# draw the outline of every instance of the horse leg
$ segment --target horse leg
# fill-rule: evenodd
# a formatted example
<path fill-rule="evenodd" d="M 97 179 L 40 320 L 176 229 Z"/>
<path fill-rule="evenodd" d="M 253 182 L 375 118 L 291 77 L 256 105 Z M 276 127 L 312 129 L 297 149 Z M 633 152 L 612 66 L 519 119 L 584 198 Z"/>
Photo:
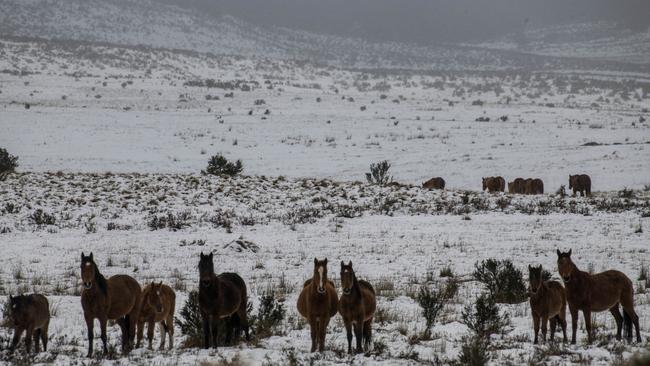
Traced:
<path fill-rule="evenodd" d="M 321 320 L 319 323 L 319 352 L 324 352 L 325 341 L 327 328 L 330 319 L 326 315 L 321 318 Z"/>
<path fill-rule="evenodd" d="M 128 334 L 129 336 L 127 340 L 128 342 L 128 347 L 130 351 L 133 347 L 135 339 L 137 325 L 138 317 L 139 319 L 139 314 L 138 309 L 134 309 L 126 316 L 128 329 Z"/>
<path fill-rule="evenodd" d="M 209 317 L 209 316 L 210 315 L 202 314 L 202 318 L 204 338 L 204 348 L 207 349 L 210 347 L 211 343 L 211 328 L 210 330 L 211 323 Z"/>
<path fill-rule="evenodd" d="M 623 306 L 623 310 L 627 316 L 630 320 L 632 324 L 629 331 L 630 332 L 629 336 L 629 340 L 631 343 L 632 339 L 632 325 L 633 325 L 636 330 L 636 334 L 637 342 L 641 342 L 640 330 L 639 325 L 639 318 L 635 311 L 633 307 L 633 302 L 629 300 L 629 305 Z"/>
<path fill-rule="evenodd" d="M 569 309 L 571 314 L 572 320 L 572 337 L 571 344 L 576 344 L 576 339 L 577 327 L 579 313 L 578 315 L 578 309 L 573 307 L 570 304 Z"/>
<path fill-rule="evenodd" d="M 365 320 L 363 328 L 364 346 L 364 350 L 367 352 L 369 349 L 371 344 L 372 338 L 372 319 L 370 319 L 366 321 Z"/>
<path fill-rule="evenodd" d="M 107 320 L 108 320 L 106 316 L 99 318 L 99 320 L 101 333 L 101 339 L 103 344 L 103 348 L 104 354 L 108 354 L 107 339 Z"/>
<path fill-rule="evenodd" d="M 39 343 L 40 339 L 40 336 L 41 328 L 34 330 L 33 335 L 34 347 L 35 353 L 40 353 L 40 347 Z"/>
<path fill-rule="evenodd" d="M 550 324 L 550 341 L 553 342 L 554 342 L 554 335 L 555 333 L 558 320 L 557 316 L 554 316 L 549 320 Z"/>
<path fill-rule="evenodd" d="M 169 349 L 173 349 L 173 339 L 174 331 L 173 312 L 168 315 L 168 316 L 165 322 L 165 326 L 168 334 L 169 336 Z"/>
<path fill-rule="evenodd" d="M 137 323 L 137 329 L 136 334 L 137 332 L 136 343 L 136 348 L 140 348 L 142 344 L 143 335 L 144 331 L 144 319 L 139 319 Z"/>
<path fill-rule="evenodd" d="M 41 341 L 43 345 L 43 348 L 44 352 L 47 352 L 48 335 L 49 323 L 49 319 L 45 324 L 43 328 L 42 327 L 40 335 L 41 337 Z"/>
<path fill-rule="evenodd" d="M 225 321 L 226 331 L 225 341 L 225 345 L 230 345 L 234 344 L 233 339 L 233 334 L 235 333 L 234 329 L 236 326 L 236 314 L 234 314 L 224 319 L 226 320 Z"/>
<path fill-rule="evenodd" d="M 87 358 L 88 357 L 92 357 L 93 349 L 93 344 L 94 330 L 93 332 L 94 324 L 94 319 L 84 314 L 84 316 L 87 326 L 88 348 Z"/>
<path fill-rule="evenodd" d="M 147 324 L 147 335 L 148 345 L 148 349 L 151 350 L 153 349 L 152 346 L 154 334 L 155 324 L 154 320 L 152 315 Z"/>
<path fill-rule="evenodd" d="M 217 316 L 212 318 L 211 331 L 212 329 L 212 347 L 216 349 L 218 346 L 219 341 L 218 334 L 218 333 L 220 322 L 224 322 L 226 320 L 219 319 L 218 316 Z"/>
<path fill-rule="evenodd" d="M 352 345 L 352 336 L 353 338 L 352 329 L 352 324 L 350 321 L 346 320 L 345 321 L 345 327 L 347 336 L 348 346 L 348 353 L 351 354 L 353 353 L 351 343 Z"/>
<path fill-rule="evenodd" d="M 246 311 L 246 307 L 242 305 L 238 310 L 239 326 L 241 330 L 242 327 L 245 333 L 246 341 L 250 341 L 249 328 L 247 316 Z"/>
<path fill-rule="evenodd" d="M 353 323 L 354 327 L 356 342 L 356 353 L 361 353 L 363 352 L 362 347 L 363 327 L 363 323 L 362 321 L 358 321 Z"/>
<path fill-rule="evenodd" d="M 124 317 L 121 317 L 116 320 L 117 323 L 120 327 L 122 335 L 121 336 L 121 351 L 126 354 L 126 344 L 128 337 L 128 330 L 127 328 L 128 326 Z"/>
<path fill-rule="evenodd" d="M 619 311 L 619 304 L 617 303 L 611 308 L 610 309 L 611 314 L 614 316 L 616 323 L 617 327 L 617 331 L 616 338 L 619 342 L 621 340 L 623 323 L 623 318 L 620 312 Z"/>
<path fill-rule="evenodd" d="M 16 346 L 17 345 L 24 330 L 24 328 L 18 327 L 16 327 L 14 331 L 14 334 L 10 348 L 10 352 L 12 352 L 15 350 Z"/>
<path fill-rule="evenodd" d="M 538 335 L 540 323 L 540 318 L 537 314 L 533 313 L 532 315 L 533 317 L 534 337 L 534 342 L 532 343 L 537 344 L 538 342 Z"/>
<path fill-rule="evenodd" d="M 310 326 L 311 337 L 312 343 L 311 352 L 315 352 L 316 351 L 318 335 L 318 327 L 319 323 L 318 319 L 313 318 L 309 320 Z"/>
<path fill-rule="evenodd" d="M 587 332 L 588 338 L 588 344 L 592 344 L 592 336 L 591 317 L 591 311 L 586 309 L 584 311 L 583 309 L 583 314 L 585 322 L 585 327 Z"/>
<path fill-rule="evenodd" d="M 34 331 L 33 325 L 32 327 L 31 325 L 27 327 L 25 337 L 26 352 L 27 354 L 31 353 L 31 346 L 32 338 Z"/>
<path fill-rule="evenodd" d="M 541 317 L 541 323 L 542 341 L 544 343 L 546 343 L 546 339 L 548 322 L 549 320 L 547 315 L 545 315 Z"/>
<path fill-rule="evenodd" d="M 159 329 L 161 340 L 159 348 L 159 350 L 164 350 L 165 343 L 166 339 L 167 332 L 166 330 L 165 321 L 163 320 L 159 322 Z"/>

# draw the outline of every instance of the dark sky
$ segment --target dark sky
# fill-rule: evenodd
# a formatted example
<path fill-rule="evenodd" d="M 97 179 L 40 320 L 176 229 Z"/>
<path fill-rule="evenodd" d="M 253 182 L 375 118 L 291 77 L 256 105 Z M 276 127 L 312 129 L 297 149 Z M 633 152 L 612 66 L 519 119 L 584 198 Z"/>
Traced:
<path fill-rule="evenodd" d="M 599 20 L 616 21 L 623 27 L 639 30 L 647 29 L 650 24 L 650 0 L 158 0 L 187 7 L 192 7 L 218 14 L 230 14 L 258 24 L 279 26 L 345 36 L 356 36 L 377 40 L 410 41 L 424 43 L 480 40 L 508 33 L 520 32 L 526 24 L 533 26 L 570 23 Z"/>

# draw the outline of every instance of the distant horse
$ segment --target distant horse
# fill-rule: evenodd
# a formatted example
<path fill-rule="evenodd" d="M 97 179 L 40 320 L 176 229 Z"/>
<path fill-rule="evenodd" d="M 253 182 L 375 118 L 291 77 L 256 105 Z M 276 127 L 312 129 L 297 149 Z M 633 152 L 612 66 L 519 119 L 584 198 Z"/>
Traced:
<path fill-rule="evenodd" d="M 45 296 L 38 294 L 24 295 L 14 297 L 9 296 L 10 319 L 14 330 L 14 336 L 10 348 L 10 352 L 13 352 L 20 339 L 23 332 L 26 331 L 25 338 L 25 342 L 27 353 L 31 352 L 31 343 L 33 338 L 35 345 L 34 349 L 35 353 L 39 353 L 39 339 L 43 346 L 43 350 L 47 351 L 49 320 L 50 322 L 49 303 Z"/>
<path fill-rule="evenodd" d="M 341 271 L 342 295 L 338 304 L 338 309 L 344 321 L 347 334 L 348 346 L 348 353 L 352 354 L 352 328 L 354 325 L 354 331 L 357 343 L 356 352 L 360 353 L 368 350 L 371 342 L 372 334 L 372 321 L 376 307 L 376 296 L 375 291 L 371 284 L 363 280 L 358 280 L 352 267 L 351 261 L 346 265 L 341 260 Z M 363 341 L 364 349 L 362 349 L 362 342 Z"/>
<path fill-rule="evenodd" d="M 205 255 L 201 252 L 199 266 L 200 279 L 199 290 L 199 306 L 202 318 L 204 335 L 204 348 L 212 347 L 217 348 L 218 332 L 218 321 L 223 318 L 227 318 L 228 322 L 225 342 L 229 345 L 232 340 L 235 329 L 238 333 L 240 326 L 244 328 L 246 339 L 250 341 L 246 308 L 248 300 L 246 283 L 237 273 L 224 273 L 216 275 L 214 271 L 213 254 Z"/>
<path fill-rule="evenodd" d="M 487 189 L 489 193 L 496 192 L 504 192 L 505 190 L 505 181 L 502 177 L 498 176 L 499 177 L 483 177 L 482 180 L 482 188 L 484 192 Z"/>
<path fill-rule="evenodd" d="M 81 255 L 81 276 L 84 287 L 81 294 L 81 302 L 88 331 L 88 357 L 92 357 L 93 349 L 93 330 L 95 317 L 99 320 L 104 353 L 108 353 L 106 327 L 109 319 L 116 320 L 122 331 L 122 352 L 128 352 L 132 346 L 135 336 L 141 301 L 141 288 L 137 281 L 128 275 L 114 275 L 107 280 L 99 271 L 91 252 L 89 256 Z"/>
<path fill-rule="evenodd" d="M 444 189 L 445 187 L 445 181 L 443 178 L 439 177 L 435 177 L 428 180 L 422 184 L 422 187 L 426 189 Z"/>
<path fill-rule="evenodd" d="M 297 307 L 300 314 L 307 319 L 310 325 L 312 346 L 310 352 L 315 352 L 318 344 L 319 351 L 323 353 L 327 327 L 330 320 L 338 312 L 338 297 L 334 283 L 327 278 L 327 259 L 320 261 L 314 258 L 314 266 L 313 277 L 305 282 L 297 302 Z"/>
<path fill-rule="evenodd" d="M 574 197 L 578 191 L 583 196 L 591 196 L 591 180 L 589 176 L 585 174 L 580 174 L 578 175 L 569 175 L 569 189 L 573 190 Z"/>
<path fill-rule="evenodd" d="M 625 335 L 628 341 L 632 340 L 633 324 L 636 329 L 637 342 L 641 342 L 638 316 L 635 311 L 633 298 L 634 290 L 631 280 L 624 273 L 614 270 L 610 270 L 592 275 L 578 269 L 571 259 L 571 250 L 563 254 L 557 249 L 558 261 L 558 269 L 566 287 L 567 299 L 572 318 L 572 344 L 576 344 L 576 334 L 579 309 L 583 311 L 585 326 L 588 336 L 588 342 L 592 343 L 591 313 L 610 310 L 617 324 L 617 340 L 621 339 L 622 326 L 625 328 Z M 623 308 L 623 317 L 619 311 L 619 303 Z"/>
<path fill-rule="evenodd" d="M 157 284 L 153 282 L 143 289 L 141 309 L 139 313 L 137 339 L 137 343 L 136 347 L 140 347 L 141 342 L 143 338 L 144 327 L 145 321 L 148 327 L 147 336 L 149 349 L 152 349 L 152 345 L 155 323 L 159 321 L 160 325 L 161 342 L 159 349 L 163 351 L 166 336 L 169 335 L 169 349 L 173 348 L 175 300 L 176 297 L 174 292 L 169 286 L 165 285 L 161 282 Z"/>
<path fill-rule="evenodd" d="M 513 181 L 508 183 L 508 192 L 512 194 L 520 194 L 524 193 L 524 179 L 522 178 L 517 178 Z"/>
<path fill-rule="evenodd" d="M 531 195 L 542 194 L 544 193 L 544 187 L 543 182 L 542 180 L 537 178 L 533 179 L 534 178 L 530 178 L 525 180 L 524 189 L 524 193 L 527 194 Z"/>
<path fill-rule="evenodd" d="M 550 340 L 553 341 L 557 323 L 559 323 L 562 328 L 565 343 L 567 341 L 566 328 L 566 295 L 564 287 L 558 281 L 545 281 L 542 277 L 542 266 L 536 267 L 532 267 L 528 265 L 529 273 L 530 297 L 531 313 L 533 317 L 534 333 L 534 343 L 538 344 L 538 335 L 541 319 L 542 341 L 546 343 L 547 325 L 550 319 Z"/>

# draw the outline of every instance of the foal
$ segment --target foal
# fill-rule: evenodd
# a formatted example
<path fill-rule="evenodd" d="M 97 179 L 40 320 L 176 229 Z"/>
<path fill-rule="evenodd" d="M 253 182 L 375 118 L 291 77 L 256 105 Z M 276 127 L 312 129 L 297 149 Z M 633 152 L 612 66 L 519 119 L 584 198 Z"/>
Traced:
<path fill-rule="evenodd" d="M 617 324 L 617 340 L 621 340 L 622 327 L 625 327 L 626 338 L 632 342 L 633 325 L 636 329 L 637 342 L 641 342 L 639 326 L 639 319 L 634 309 L 634 303 L 633 299 L 634 289 L 631 281 L 626 275 L 619 271 L 611 270 L 592 275 L 579 269 L 571 260 L 571 250 L 563 254 L 557 249 L 558 261 L 558 269 L 566 287 L 567 299 L 572 319 L 572 344 L 576 344 L 576 335 L 579 309 L 583 311 L 585 326 L 588 336 L 588 342 L 592 343 L 591 320 L 591 313 L 610 310 Z M 619 311 L 619 303 L 623 308 L 623 317 Z"/>
<path fill-rule="evenodd" d="M 160 327 L 161 341 L 159 349 L 163 351 L 166 336 L 169 335 L 169 349 L 173 349 L 173 344 L 174 322 L 173 322 L 175 307 L 175 293 L 169 286 L 165 285 L 161 282 L 157 284 L 153 282 L 143 289 L 142 294 L 142 303 L 138 321 L 137 343 L 136 347 L 140 347 L 143 335 L 145 321 L 148 327 L 147 336 L 149 349 L 152 349 L 152 345 L 155 323 L 158 322 Z"/>
<path fill-rule="evenodd" d="M 372 331 L 371 327 L 372 321 L 376 307 L 376 297 L 374 288 L 367 282 L 363 280 L 358 280 L 352 267 L 351 261 L 346 265 L 341 260 L 341 271 L 342 295 L 339 301 L 338 309 L 344 321 L 347 334 L 348 346 L 348 353 L 352 354 L 352 329 L 353 325 L 357 344 L 356 349 L 357 354 L 363 352 L 362 343 L 366 352 L 371 342 Z"/>
<path fill-rule="evenodd" d="M 314 266 L 313 277 L 305 282 L 297 302 L 297 307 L 300 314 L 307 319 L 310 325 L 312 346 L 310 352 L 315 352 L 318 344 L 319 351 L 323 353 L 327 326 L 331 317 L 335 316 L 338 310 L 338 296 L 333 282 L 327 279 L 327 259 L 320 261 L 314 258 Z"/>
<path fill-rule="evenodd" d="M 141 302 L 141 288 L 138 282 L 128 275 L 114 275 L 107 280 L 100 272 L 93 258 L 92 251 L 88 257 L 81 252 L 81 275 L 83 283 L 83 289 L 81 295 L 81 302 L 87 327 L 89 344 L 87 357 L 92 357 L 93 350 L 94 324 L 95 317 L 99 320 L 104 353 L 108 353 L 106 327 L 109 319 L 116 320 L 122 331 L 122 351 L 125 353 L 129 351 L 135 338 L 135 333 Z"/>
<path fill-rule="evenodd" d="M 248 300 L 246 284 L 242 278 L 235 273 L 223 273 L 218 275 L 214 274 L 213 253 L 205 255 L 201 252 L 199 267 L 200 276 L 199 295 L 199 305 L 202 318 L 204 335 L 204 348 L 212 347 L 217 348 L 218 322 L 221 318 L 228 318 L 229 322 L 226 337 L 226 344 L 231 342 L 235 326 L 239 332 L 239 327 L 243 326 L 247 340 L 250 340 L 246 308 Z"/>
<path fill-rule="evenodd" d="M 538 335 L 541 319 L 542 341 L 546 343 L 547 324 L 550 319 L 550 340 L 553 341 L 557 323 L 559 322 L 563 332 L 564 342 L 567 342 L 566 327 L 566 293 L 564 288 L 558 281 L 544 281 L 542 277 L 542 266 L 536 267 L 529 266 L 530 302 L 534 328 L 534 344 L 538 344 Z"/>
<path fill-rule="evenodd" d="M 39 353 L 39 340 L 42 342 L 44 351 L 47 351 L 48 333 L 48 328 L 50 319 L 49 304 L 45 296 L 39 294 L 23 295 L 14 297 L 10 296 L 9 301 L 11 321 L 14 328 L 14 336 L 9 350 L 13 352 L 20 339 L 23 332 L 26 331 L 25 342 L 28 354 L 31 350 L 32 337 L 35 344 L 34 352 Z"/>

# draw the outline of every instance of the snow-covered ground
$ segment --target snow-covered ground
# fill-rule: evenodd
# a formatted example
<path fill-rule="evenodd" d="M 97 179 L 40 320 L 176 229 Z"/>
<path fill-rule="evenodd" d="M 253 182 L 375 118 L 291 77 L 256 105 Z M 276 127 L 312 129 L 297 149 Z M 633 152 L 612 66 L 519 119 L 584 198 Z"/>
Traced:
<path fill-rule="evenodd" d="M 638 280 L 642 266 L 648 266 L 650 199 L 645 186 L 650 183 L 649 75 L 614 70 L 473 72 L 365 72 L 292 61 L 34 41 L 2 40 L 0 52 L 0 145 L 19 157 L 19 173 L 0 183 L 0 286 L 3 295 L 35 291 L 47 294 L 53 307 L 50 351 L 37 356 L 34 362 L 82 363 L 87 344 L 79 299 L 79 253 L 92 251 L 104 275 L 128 273 L 143 283 L 159 279 L 177 288 L 177 310 L 182 307 L 190 290 L 196 289 L 198 252 L 214 252 L 217 271 L 237 271 L 246 280 L 255 314 L 263 292 L 271 286 L 278 287 L 288 313 L 277 336 L 215 351 L 183 349 L 179 328 L 176 348 L 168 352 L 137 350 L 127 357 L 105 363 L 191 364 L 238 360 L 244 364 L 362 364 L 447 363 L 457 357 L 467 327 L 460 322 L 464 306 L 471 303 L 484 287 L 469 279 L 475 262 L 489 258 L 509 259 L 525 273 L 528 265 L 541 264 L 555 275 L 555 249 L 572 249 L 575 262 L 584 270 L 619 269 L 635 282 L 635 301 L 644 341 L 640 346 L 609 340 L 616 326 L 609 312 L 595 315 L 599 341 L 587 346 L 581 324 L 578 346 L 533 346 L 530 311 L 527 303 L 499 306 L 511 319 L 510 326 L 493 340 L 491 364 L 613 364 L 648 346 L 650 299 L 646 284 Z M 378 287 L 380 315 L 375 323 L 375 352 L 348 358 L 342 323 L 338 315 L 329 328 L 325 355 L 309 354 L 309 332 L 294 308 L 301 283 L 311 275 L 313 257 L 330 259 L 330 275 L 338 285 L 338 261 L 351 259 L 358 275 Z M 447 266 L 461 279 L 460 288 L 434 325 L 431 340 L 421 340 L 425 322 L 413 297 L 422 284 L 436 284 Z M 484 175 L 543 178 L 547 195 L 537 197 L 479 193 Z M 245 177 L 226 179 L 199 175 L 211 155 L 218 153 L 243 161 Z M 589 173 L 593 182 L 594 198 L 561 197 L 553 193 L 574 173 Z M 392 176 L 404 186 L 378 187 L 363 183 L 369 164 L 386 159 L 392 163 Z M 419 183 L 433 176 L 444 176 L 448 189 L 442 193 L 420 190 Z M 154 220 L 169 214 L 181 219 L 177 230 L 151 230 Z M 187 85 L 208 78 L 233 84 L 233 89 Z M 54 225 L 38 224 L 38 212 L 53 215 Z M 5 348 L 11 332 L 0 327 L 0 340 Z M 120 332 L 112 326 L 108 338 L 116 345 Z M 255 243 L 258 249 L 242 249 L 237 240 Z M 16 362 L 0 352 L 3 362 Z"/>

